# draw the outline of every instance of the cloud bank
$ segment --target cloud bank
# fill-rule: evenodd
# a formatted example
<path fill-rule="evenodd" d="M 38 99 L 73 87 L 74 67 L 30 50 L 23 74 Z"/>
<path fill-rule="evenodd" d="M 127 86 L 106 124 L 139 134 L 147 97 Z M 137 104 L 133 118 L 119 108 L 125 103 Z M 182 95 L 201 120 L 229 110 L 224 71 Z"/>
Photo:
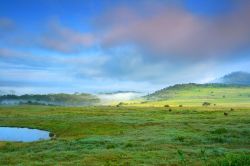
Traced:
<path fill-rule="evenodd" d="M 246 1 L 239 1 L 239 3 L 234 10 L 228 13 L 212 18 L 201 16 L 191 12 L 186 9 L 179 7 L 165 7 L 154 9 L 150 12 L 154 13 L 147 17 L 139 11 L 128 7 L 122 7 L 121 10 L 117 9 L 108 14 L 107 21 L 111 25 L 105 34 L 102 41 L 105 46 L 113 47 L 121 44 L 130 43 L 136 44 L 144 50 L 152 51 L 152 54 L 170 57 L 175 56 L 182 58 L 203 59 L 209 57 L 217 58 L 225 56 L 232 56 L 232 54 L 240 50 L 248 50 L 250 47 L 250 4 Z"/>
<path fill-rule="evenodd" d="M 79 11 L 72 11 L 73 15 L 65 9 L 65 15 L 58 16 L 56 20 L 50 15 L 42 18 L 39 24 L 26 24 L 30 19 L 29 15 L 10 19 L 5 16 L 0 18 L 0 88 L 19 88 L 19 90 L 32 92 L 36 88 L 53 91 L 73 91 L 82 90 L 86 91 L 129 90 L 150 91 L 177 83 L 196 82 L 201 83 L 208 82 L 221 75 L 237 70 L 244 70 L 249 71 L 250 59 L 250 4 L 247 0 L 230 1 L 205 1 L 214 2 L 214 6 L 224 3 L 232 3 L 231 8 L 225 11 L 219 10 L 217 12 L 201 13 L 192 10 L 184 4 L 191 0 L 148 1 L 140 0 L 135 2 L 129 1 L 111 1 L 107 3 L 103 10 L 89 14 L 88 11 L 78 17 L 87 17 L 90 21 L 82 23 L 74 20 L 82 20 L 73 18 Z M 204 6 L 197 6 L 200 11 Z"/>

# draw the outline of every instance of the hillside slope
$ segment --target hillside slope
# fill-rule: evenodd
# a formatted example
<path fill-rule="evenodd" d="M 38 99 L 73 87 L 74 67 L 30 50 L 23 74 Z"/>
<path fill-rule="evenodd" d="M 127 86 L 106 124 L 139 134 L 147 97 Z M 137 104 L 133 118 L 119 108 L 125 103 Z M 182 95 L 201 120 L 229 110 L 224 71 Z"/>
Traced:
<path fill-rule="evenodd" d="M 250 105 L 250 86 L 237 85 L 217 84 L 196 84 L 190 83 L 192 84 L 179 84 L 162 89 L 144 97 L 144 100 L 139 104 L 146 105 L 150 105 L 161 106 L 165 104 L 168 104 L 177 106 L 181 105 L 192 106 L 202 106 L 203 102 L 208 102 L 212 105 L 226 105 L 230 106 L 235 105 Z"/>

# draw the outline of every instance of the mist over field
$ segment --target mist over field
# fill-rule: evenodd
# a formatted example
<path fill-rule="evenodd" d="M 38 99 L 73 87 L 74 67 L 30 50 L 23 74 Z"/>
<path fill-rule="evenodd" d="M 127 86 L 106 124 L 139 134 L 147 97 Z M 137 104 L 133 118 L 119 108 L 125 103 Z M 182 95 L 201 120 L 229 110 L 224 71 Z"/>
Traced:
<path fill-rule="evenodd" d="M 146 94 L 144 94 L 139 92 L 135 92 L 131 91 L 132 92 L 126 91 L 128 92 L 124 91 L 125 92 L 121 91 L 120 92 L 106 93 L 101 93 L 96 95 L 99 97 L 102 104 L 108 104 L 114 102 L 116 103 L 126 101 L 133 100 L 137 99 L 141 97 Z"/>

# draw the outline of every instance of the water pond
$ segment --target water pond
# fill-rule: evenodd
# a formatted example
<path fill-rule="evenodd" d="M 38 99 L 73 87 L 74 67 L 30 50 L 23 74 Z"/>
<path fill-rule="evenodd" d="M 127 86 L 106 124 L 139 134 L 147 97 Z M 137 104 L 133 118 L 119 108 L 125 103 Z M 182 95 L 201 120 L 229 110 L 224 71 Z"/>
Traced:
<path fill-rule="evenodd" d="M 35 141 L 46 140 L 50 139 L 50 132 L 36 129 L 23 128 L 13 127 L 0 127 L 0 141 L 4 141 L 21 142 L 31 142 Z"/>

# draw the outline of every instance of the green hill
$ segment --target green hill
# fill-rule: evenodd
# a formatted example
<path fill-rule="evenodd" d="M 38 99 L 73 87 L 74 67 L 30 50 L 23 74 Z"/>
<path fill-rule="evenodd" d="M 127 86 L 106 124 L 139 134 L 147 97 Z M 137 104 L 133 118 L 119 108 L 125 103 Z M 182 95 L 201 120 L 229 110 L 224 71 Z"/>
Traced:
<path fill-rule="evenodd" d="M 226 105 L 231 106 L 238 105 L 236 106 L 246 105 L 250 105 L 250 86 L 239 85 L 219 84 L 197 84 L 192 83 L 188 84 L 179 84 L 162 89 L 144 97 L 140 104 L 146 105 L 150 105 L 161 106 L 167 104 L 177 106 L 181 105 L 190 106 L 202 106 L 205 102 L 210 103 L 207 105 L 221 105 L 225 106 Z"/>

